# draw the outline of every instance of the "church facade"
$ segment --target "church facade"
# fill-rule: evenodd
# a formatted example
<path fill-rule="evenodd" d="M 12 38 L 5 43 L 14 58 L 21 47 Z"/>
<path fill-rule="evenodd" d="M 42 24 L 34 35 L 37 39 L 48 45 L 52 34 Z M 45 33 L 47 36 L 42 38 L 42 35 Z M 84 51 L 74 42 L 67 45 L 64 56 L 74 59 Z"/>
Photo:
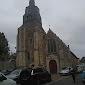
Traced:
<path fill-rule="evenodd" d="M 19 66 L 29 66 L 34 65 L 36 66 L 41 65 L 45 67 L 50 73 L 58 73 L 60 69 L 61 68 L 67 66 L 72 66 L 71 55 L 71 53 L 68 45 L 67 47 L 64 42 L 50 29 L 49 29 L 47 33 L 44 30 L 42 26 L 41 15 L 40 17 L 39 9 L 35 4 L 34 0 L 30 0 L 29 2 L 29 6 L 25 8 L 25 14 L 23 16 L 23 22 L 22 27 L 21 25 L 18 29 L 17 40 L 17 53 L 16 64 L 17 68 Z"/>

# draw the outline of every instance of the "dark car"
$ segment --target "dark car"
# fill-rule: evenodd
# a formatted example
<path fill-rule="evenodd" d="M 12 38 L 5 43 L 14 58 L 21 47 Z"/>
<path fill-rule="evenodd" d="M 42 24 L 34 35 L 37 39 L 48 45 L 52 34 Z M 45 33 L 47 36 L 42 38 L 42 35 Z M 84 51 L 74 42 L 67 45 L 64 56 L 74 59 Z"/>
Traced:
<path fill-rule="evenodd" d="M 31 76 L 35 79 L 36 79 L 40 82 L 51 81 L 51 74 L 49 74 L 49 72 L 42 67 L 33 67 L 32 69 Z"/>
<path fill-rule="evenodd" d="M 82 81 L 85 85 L 85 67 L 84 67 L 81 75 L 82 77 Z"/>
<path fill-rule="evenodd" d="M 51 81 L 51 76 L 48 72 L 48 71 L 43 68 L 43 67 L 37 66 L 39 67 L 27 68 L 21 71 L 20 75 L 17 82 L 16 83 L 23 85 L 29 84 L 32 85 L 38 85 L 43 82 L 46 81 Z"/>
<path fill-rule="evenodd" d="M 26 85 L 28 83 L 30 83 L 30 85 L 31 85 L 31 79 L 32 80 L 31 78 L 31 74 L 32 68 L 28 68 L 30 67 L 23 69 L 20 74 L 16 82 L 17 84 Z"/>

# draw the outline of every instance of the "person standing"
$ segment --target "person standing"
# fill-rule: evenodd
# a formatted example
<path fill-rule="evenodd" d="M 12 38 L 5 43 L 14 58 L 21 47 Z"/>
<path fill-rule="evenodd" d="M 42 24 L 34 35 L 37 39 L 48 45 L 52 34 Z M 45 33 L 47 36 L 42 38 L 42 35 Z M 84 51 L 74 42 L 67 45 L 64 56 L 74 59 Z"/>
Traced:
<path fill-rule="evenodd" d="M 74 68 L 71 72 L 72 78 L 75 84 L 75 78 L 76 72 Z"/>

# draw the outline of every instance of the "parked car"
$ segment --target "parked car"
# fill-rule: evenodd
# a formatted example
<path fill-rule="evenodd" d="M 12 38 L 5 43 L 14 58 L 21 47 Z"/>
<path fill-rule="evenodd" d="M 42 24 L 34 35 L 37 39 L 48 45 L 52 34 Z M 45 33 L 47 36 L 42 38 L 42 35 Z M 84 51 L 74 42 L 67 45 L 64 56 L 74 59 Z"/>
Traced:
<path fill-rule="evenodd" d="M 83 65 L 79 65 L 75 66 L 77 67 L 77 73 L 81 73 L 83 70 Z"/>
<path fill-rule="evenodd" d="M 11 73 L 13 71 L 7 70 L 1 70 L 1 74 L 2 73 L 5 75 L 7 75 Z"/>
<path fill-rule="evenodd" d="M 85 83 L 85 67 L 84 70 L 82 72 L 82 82 Z"/>
<path fill-rule="evenodd" d="M 65 67 L 60 70 L 60 75 L 69 75 L 73 68 L 69 67 Z"/>
<path fill-rule="evenodd" d="M 0 72 L 0 85 L 16 85 L 16 82 L 11 79 L 8 79 L 5 75 Z"/>
<path fill-rule="evenodd" d="M 41 67 L 40 66 L 36 67 L 33 67 L 32 69 L 31 76 L 35 79 L 39 80 L 39 82 L 50 81 L 51 81 L 51 75 L 48 71 L 43 68 L 45 67 Z"/>
<path fill-rule="evenodd" d="M 9 74 L 7 75 L 6 76 L 6 77 L 15 81 L 17 80 L 20 74 L 21 70 L 22 69 L 17 69 L 13 71 Z"/>
<path fill-rule="evenodd" d="M 17 84 L 26 85 L 28 83 L 31 85 L 33 85 L 33 80 L 31 76 L 31 74 L 32 68 L 28 67 L 28 68 L 23 69 L 20 74 L 16 82 Z"/>
<path fill-rule="evenodd" d="M 8 70 L 1 70 L 1 73 L 5 74 L 4 75 L 8 74 Z"/>
<path fill-rule="evenodd" d="M 51 75 L 48 73 L 49 72 L 42 67 L 40 66 L 37 67 L 29 68 L 27 68 L 21 71 L 20 75 L 17 82 L 19 84 L 20 83 L 22 85 L 26 85 L 26 83 L 30 83 L 30 85 L 38 85 L 43 82 L 46 81 L 51 81 Z"/>

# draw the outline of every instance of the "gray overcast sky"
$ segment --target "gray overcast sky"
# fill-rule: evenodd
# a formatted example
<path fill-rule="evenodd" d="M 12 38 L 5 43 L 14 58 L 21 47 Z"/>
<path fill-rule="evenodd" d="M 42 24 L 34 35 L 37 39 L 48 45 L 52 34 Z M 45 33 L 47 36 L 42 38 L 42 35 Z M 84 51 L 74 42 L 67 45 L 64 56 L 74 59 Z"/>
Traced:
<path fill-rule="evenodd" d="M 70 45 L 70 50 L 79 58 L 85 56 L 85 38 L 84 40 L 85 32 L 85 0 L 35 0 L 36 6 L 38 6 L 40 10 L 40 15 L 41 13 L 43 27 L 46 32 L 49 30 L 49 24 L 51 29 L 57 36 L 58 36 L 61 38 L 66 45 Z M 11 52 L 15 52 L 16 42 L 17 28 L 21 26 L 23 21 L 23 16 L 25 12 L 25 7 L 29 5 L 29 0 L 1 0 L 0 3 L 0 32 L 4 32 L 7 39 L 8 39 L 10 48 L 11 48 Z"/>

